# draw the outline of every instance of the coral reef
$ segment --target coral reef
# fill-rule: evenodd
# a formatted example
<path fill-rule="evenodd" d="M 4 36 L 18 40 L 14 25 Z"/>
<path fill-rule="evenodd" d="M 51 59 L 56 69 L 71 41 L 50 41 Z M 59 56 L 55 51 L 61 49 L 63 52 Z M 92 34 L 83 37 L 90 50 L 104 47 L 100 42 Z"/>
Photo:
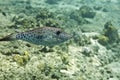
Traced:
<path fill-rule="evenodd" d="M 118 31 L 112 24 L 111 22 L 107 22 L 106 24 L 105 22 L 104 29 L 104 35 L 108 37 L 109 39 L 110 44 L 111 43 L 116 42 L 118 42 L 119 38 Z"/>
<path fill-rule="evenodd" d="M 26 50 L 25 53 L 22 55 L 16 54 L 13 56 L 13 60 L 19 64 L 21 66 L 25 65 L 28 61 L 30 57 L 29 58 L 29 54 Z"/>
<path fill-rule="evenodd" d="M 79 23 L 77 24 L 83 24 L 90 23 L 88 21 L 83 18 L 82 18 L 81 14 L 78 13 L 80 12 L 72 12 L 70 16 L 70 18 L 75 20 Z"/>
<path fill-rule="evenodd" d="M 54 18 L 54 14 L 47 9 L 45 8 L 41 8 L 40 11 L 36 16 L 36 18 L 37 20 L 50 18 Z"/>
<path fill-rule="evenodd" d="M 90 7 L 86 6 L 82 6 L 81 8 L 80 6 L 79 12 L 83 18 L 94 18 L 95 14 L 96 14 Z"/>
<path fill-rule="evenodd" d="M 0 3 L 0 37 L 4 36 L 10 33 L 14 33 L 16 29 L 22 31 L 32 28 L 37 28 L 43 26 L 48 26 L 59 27 L 70 33 L 74 38 L 65 43 L 51 47 L 45 47 L 40 45 L 36 45 L 26 42 L 19 41 L 7 42 L 0 42 L 0 80 L 119 80 L 120 78 L 120 53 L 119 30 L 120 32 L 119 23 L 119 6 L 120 1 L 115 0 L 111 0 L 112 3 L 110 3 L 110 0 L 75 0 L 71 1 L 67 0 L 25 0 L 1 0 Z M 109 48 L 105 45 L 111 45 Z M 112 22 L 108 22 L 106 21 L 112 20 Z M 107 22 L 105 25 L 102 23 Z M 101 34 L 102 30 L 104 32 Z M 97 32 L 96 27 L 98 30 Z M 83 28 L 85 29 L 80 29 Z"/>
<path fill-rule="evenodd" d="M 119 43 L 119 39 L 118 30 L 113 26 L 111 22 L 106 22 L 104 26 L 103 33 L 102 35 L 96 36 L 96 38 L 97 38 L 99 43 L 108 47 L 111 47 L 110 46 L 110 45 L 114 45 L 114 43 Z M 108 45 L 109 45 L 109 46 L 108 46 Z"/>
<path fill-rule="evenodd" d="M 75 20 L 80 24 L 84 24 L 91 23 L 84 18 L 94 18 L 96 13 L 89 7 L 87 6 L 83 6 L 79 8 L 79 10 L 74 11 L 70 14 L 70 18 Z"/>
<path fill-rule="evenodd" d="M 51 18 L 47 18 L 49 19 L 41 20 L 41 23 L 46 26 L 57 27 L 61 24 L 59 24 L 60 21 L 59 20 L 55 20 Z"/>
<path fill-rule="evenodd" d="M 51 12 L 47 9 L 44 8 L 42 9 L 41 10 L 36 16 L 36 19 L 38 24 L 42 24 L 48 26 L 56 27 L 59 26 L 59 22 L 60 22 L 58 18 L 57 20 L 56 16 L 55 18 L 56 14 Z"/>
<path fill-rule="evenodd" d="M 49 4 L 57 4 L 58 2 L 58 0 L 46 0 L 45 2 Z M 59 0 L 59 1 L 60 1 L 61 0 Z"/>
<path fill-rule="evenodd" d="M 98 40 L 98 42 L 102 44 L 103 45 L 109 45 L 110 44 L 111 45 L 115 43 L 118 43 L 119 42 L 119 38 L 118 31 L 112 24 L 111 22 L 106 22 L 104 26 L 103 33 L 103 35 L 101 35 L 97 36 Z"/>
<path fill-rule="evenodd" d="M 14 24 L 9 26 L 11 28 L 20 28 L 18 27 L 23 28 L 31 28 L 36 26 L 36 20 L 32 17 L 29 16 L 29 17 L 24 14 L 20 14 L 18 15 L 13 17 L 12 22 L 14 22 Z"/>
<path fill-rule="evenodd" d="M 28 16 L 28 13 L 30 12 L 26 12 L 26 14 L 22 13 L 19 14 L 13 17 L 13 19 L 11 20 L 13 23 L 14 24 L 8 26 L 11 28 L 21 28 L 21 29 L 25 28 L 23 29 L 28 28 L 35 28 L 37 26 L 41 26 L 41 25 L 54 27 L 58 27 L 60 22 L 60 20 L 56 18 L 54 13 L 50 12 L 48 9 L 44 8 L 40 8 L 39 10 L 40 10 L 38 13 L 33 16 L 34 15 L 30 16 L 32 15 Z M 31 8 L 32 11 L 34 8 Z"/>
<path fill-rule="evenodd" d="M 109 41 L 109 38 L 103 35 L 99 36 L 98 37 L 98 42 L 102 44 L 103 45 L 107 45 Z"/>

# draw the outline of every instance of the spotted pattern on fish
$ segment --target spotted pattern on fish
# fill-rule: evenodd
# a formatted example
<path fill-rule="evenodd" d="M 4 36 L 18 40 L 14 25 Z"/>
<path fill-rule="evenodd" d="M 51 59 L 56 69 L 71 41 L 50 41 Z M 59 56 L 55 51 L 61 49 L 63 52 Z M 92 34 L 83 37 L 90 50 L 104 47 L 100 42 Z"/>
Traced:
<path fill-rule="evenodd" d="M 64 42 L 71 38 L 71 36 L 59 28 L 47 27 L 42 27 L 44 28 L 39 28 L 23 32 L 15 34 L 13 34 L 2 39 L 0 39 L 0 41 L 2 41 L 7 40 L 7 37 L 9 41 L 10 40 L 12 39 L 13 41 L 14 39 L 27 41 L 28 42 L 39 45 L 50 46 L 56 45 Z"/>

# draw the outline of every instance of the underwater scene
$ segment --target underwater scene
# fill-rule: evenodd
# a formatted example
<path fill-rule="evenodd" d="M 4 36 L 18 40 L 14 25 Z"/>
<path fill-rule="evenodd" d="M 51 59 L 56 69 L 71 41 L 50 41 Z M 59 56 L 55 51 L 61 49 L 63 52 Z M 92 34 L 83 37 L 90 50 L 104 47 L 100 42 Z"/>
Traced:
<path fill-rule="evenodd" d="M 0 0 L 0 80 L 120 80 L 120 0 Z"/>

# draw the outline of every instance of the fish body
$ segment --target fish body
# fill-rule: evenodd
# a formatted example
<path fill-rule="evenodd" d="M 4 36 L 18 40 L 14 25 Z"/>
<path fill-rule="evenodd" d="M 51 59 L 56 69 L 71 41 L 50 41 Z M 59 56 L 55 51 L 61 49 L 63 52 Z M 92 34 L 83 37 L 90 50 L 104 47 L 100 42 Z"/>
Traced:
<path fill-rule="evenodd" d="M 64 42 L 71 38 L 71 36 L 59 28 L 47 27 L 42 27 L 44 28 L 39 28 L 27 31 L 14 34 L 9 35 L 1 39 L 0 40 L 1 41 L 5 41 L 20 40 L 27 41 L 28 42 L 39 45 L 50 46 L 56 45 Z"/>

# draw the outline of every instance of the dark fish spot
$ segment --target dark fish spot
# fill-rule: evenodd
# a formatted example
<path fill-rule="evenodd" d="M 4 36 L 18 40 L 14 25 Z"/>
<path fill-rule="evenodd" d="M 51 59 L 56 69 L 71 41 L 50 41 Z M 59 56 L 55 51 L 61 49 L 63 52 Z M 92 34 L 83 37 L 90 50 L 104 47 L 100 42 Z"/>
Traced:
<path fill-rule="evenodd" d="M 24 33 L 21 33 L 21 36 L 24 36 Z"/>
<path fill-rule="evenodd" d="M 29 33 L 28 35 L 26 32 L 25 37 L 29 37 Z"/>
<path fill-rule="evenodd" d="M 36 35 L 36 39 L 42 39 L 44 37 L 42 35 L 38 35 L 37 37 Z"/>
<path fill-rule="evenodd" d="M 17 37 L 15 38 L 20 39 L 21 38 L 21 34 L 19 34 L 15 36 Z"/>
<path fill-rule="evenodd" d="M 32 37 L 33 37 L 37 34 L 33 34 Z"/>
<path fill-rule="evenodd" d="M 62 31 L 56 31 L 56 33 L 58 36 L 61 32 Z"/>

